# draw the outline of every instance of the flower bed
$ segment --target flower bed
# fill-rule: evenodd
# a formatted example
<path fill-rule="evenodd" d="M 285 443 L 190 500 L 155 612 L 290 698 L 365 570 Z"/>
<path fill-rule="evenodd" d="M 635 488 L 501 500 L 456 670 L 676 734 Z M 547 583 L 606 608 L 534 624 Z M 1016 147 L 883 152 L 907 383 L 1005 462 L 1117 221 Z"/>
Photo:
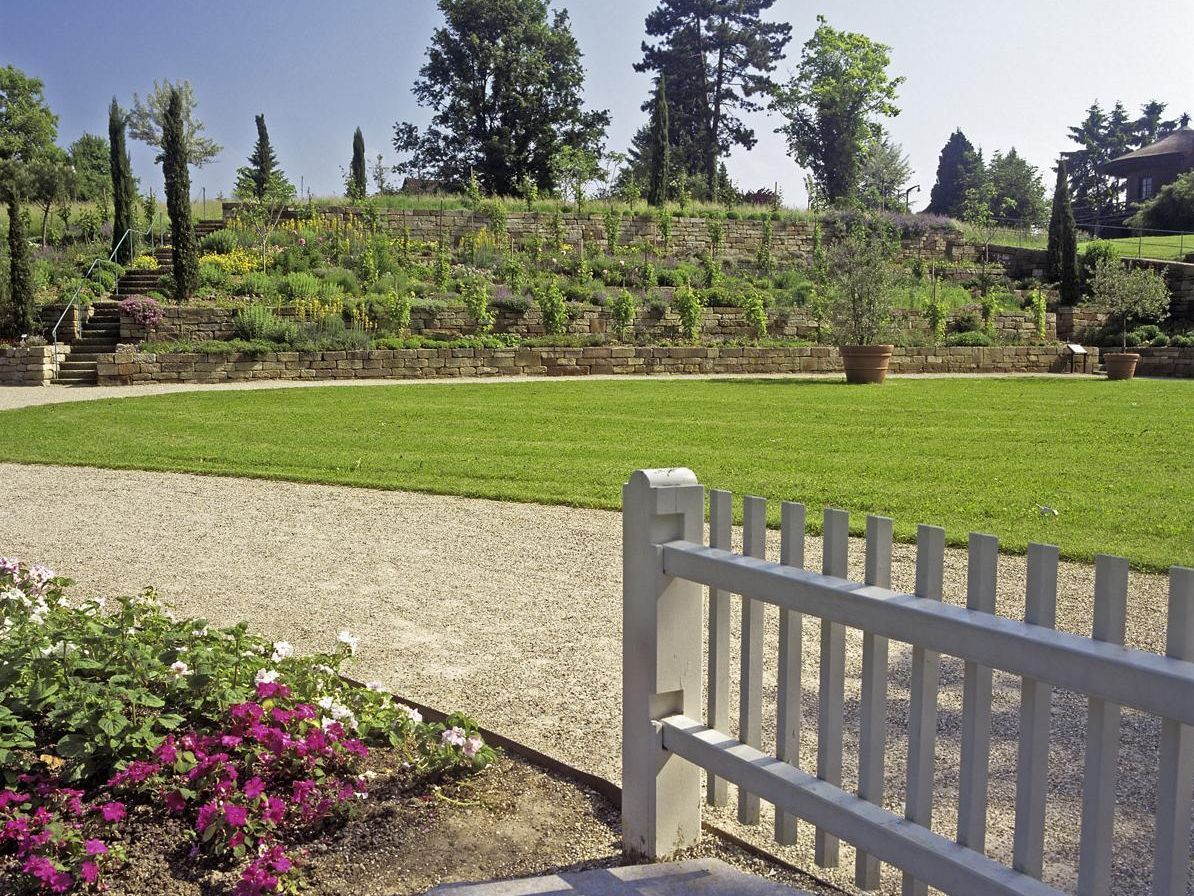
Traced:
<path fill-rule="evenodd" d="M 136 850 L 154 846 L 123 837 L 131 814 L 181 823 L 193 841 L 188 857 L 198 867 L 217 866 L 235 878 L 230 890 L 238 896 L 294 891 L 302 882 L 307 847 L 352 817 L 370 798 L 370 749 L 389 754 L 407 786 L 426 789 L 437 781 L 484 768 L 495 756 L 470 720 L 459 714 L 432 725 L 373 685 L 359 686 L 345 680 L 338 671 L 356 650 L 356 638 L 343 631 L 330 651 L 301 657 L 285 642 L 270 643 L 241 625 L 219 628 L 198 619 L 174 620 L 150 592 L 106 604 L 101 600 L 71 601 L 65 593 L 70 583 L 41 567 L 0 560 L 0 771 L 0 892 L 61 893 L 102 890 L 111 877 L 118 880 Z"/>

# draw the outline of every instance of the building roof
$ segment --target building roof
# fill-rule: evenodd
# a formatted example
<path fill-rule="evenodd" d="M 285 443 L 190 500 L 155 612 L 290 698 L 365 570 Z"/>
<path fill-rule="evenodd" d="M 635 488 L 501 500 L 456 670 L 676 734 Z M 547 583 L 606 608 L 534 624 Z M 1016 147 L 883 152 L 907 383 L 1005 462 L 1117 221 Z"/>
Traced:
<path fill-rule="evenodd" d="M 1162 159 L 1177 156 L 1189 157 L 1194 164 L 1194 129 L 1184 126 L 1154 143 L 1106 162 L 1101 167 L 1102 172 L 1114 175 L 1124 176 Z"/>

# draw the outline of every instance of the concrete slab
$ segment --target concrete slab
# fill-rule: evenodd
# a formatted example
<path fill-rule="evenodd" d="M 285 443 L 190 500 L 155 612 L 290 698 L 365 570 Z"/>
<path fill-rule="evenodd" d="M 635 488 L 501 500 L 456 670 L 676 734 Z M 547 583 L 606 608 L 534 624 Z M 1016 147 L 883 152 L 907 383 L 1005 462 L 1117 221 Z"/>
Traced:
<path fill-rule="evenodd" d="M 430 890 L 426 896 L 800 896 L 806 892 L 740 872 L 718 859 L 697 859 L 680 862 L 630 866 L 493 882 L 445 884 Z"/>

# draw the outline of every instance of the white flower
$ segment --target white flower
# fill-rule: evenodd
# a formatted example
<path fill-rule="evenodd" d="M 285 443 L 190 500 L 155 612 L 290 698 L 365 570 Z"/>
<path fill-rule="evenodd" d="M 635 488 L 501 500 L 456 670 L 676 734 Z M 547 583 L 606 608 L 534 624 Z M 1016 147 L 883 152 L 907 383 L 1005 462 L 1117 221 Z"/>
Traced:
<path fill-rule="evenodd" d="M 476 756 L 476 755 L 484 745 L 482 738 L 478 735 L 472 735 L 467 740 L 462 749 L 463 754 L 470 759 Z"/>
<path fill-rule="evenodd" d="M 378 692 L 384 692 L 385 688 L 383 683 L 377 680 L 366 682 L 366 688 L 371 691 Z"/>
<path fill-rule="evenodd" d="M 359 638 L 352 635 L 348 630 L 341 630 L 337 636 L 337 640 L 348 647 L 350 655 L 355 655 L 357 651 L 359 643 Z"/>
<path fill-rule="evenodd" d="M 0 593 L 0 601 L 13 601 L 24 602 L 26 599 L 24 593 L 18 589 L 14 588 L 10 588 Z"/>
<path fill-rule="evenodd" d="M 311 667 L 314 671 L 319 672 L 325 675 L 334 675 L 336 670 L 324 664 L 317 664 Z"/>
<path fill-rule="evenodd" d="M 177 678 L 178 678 L 191 674 L 188 665 L 180 660 L 173 663 L 170 667 L 171 673 Z"/>
<path fill-rule="evenodd" d="M 441 744 L 458 747 L 463 747 L 466 742 L 465 731 L 457 726 L 444 731 L 441 736 Z"/>
<path fill-rule="evenodd" d="M 408 718 L 412 724 L 418 724 L 422 722 L 423 718 L 421 714 L 417 709 L 404 705 L 399 704 L 398 708 L 407 714 Z"/>
<path fill-rule="evenodd" d="M 274 683 L 277 679 L 279 674 L 276 670 L 266 669 L 260 669 L 255 676 L 255 682 L 258 684 L 267 683 L 265 684 Z"/>
<path fill-rule="evenodd" d="M 319 698 L 316 704 L 323 709 L 329 711 L 334 703 L 333 697 L 328 696 Z"/>
<path fill-rule="evenodd" d="M 274 642 L 272 660 L 275 663 L 294 655 L 294 648 L 289 642 L 283 641 Z"/>

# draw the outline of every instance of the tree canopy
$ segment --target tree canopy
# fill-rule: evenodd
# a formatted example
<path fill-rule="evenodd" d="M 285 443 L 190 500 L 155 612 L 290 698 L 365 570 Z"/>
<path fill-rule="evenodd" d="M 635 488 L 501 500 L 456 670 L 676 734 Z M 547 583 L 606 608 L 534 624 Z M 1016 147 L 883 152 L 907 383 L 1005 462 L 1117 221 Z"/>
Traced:
<path fill-rule="evenodd" d="M 223 147 L 203 134 L 206 125 L 195 115 L 197 104 L 191 83 L 185 80 L 175 83 L 166 80 L 159 84 L 156 80 L 153 88 L 143 101 L 134 93 L 133 107 L 128 119 L 128 131 L 132 137 L 164 152 L 164 122 L 167 106 L 172 96 L 176 91 L 180 99 L 183 146 L 187 163 L 196 167 L 201 167 L 211 161 L 221 152 Z"/>
<path fill-rule="evenodd" d="M 823 16 L 818 16 L 818 28 L 803 48 L 799 67 L 789 83 L 776 89 L 771 108 L 784 116 L 787 122 L 776 130 L 787 138 L 789 150 L 799 165 L 809 169 L 816 189 L 828 203 L 841 204 L 856 201 L 860 174 L 867 147 L 882 134 L 879 118 L 899 115 L 895 100 L 903 77 L 889 78 L 887 71 L 890 60 L 890 48 L 861 34 L 833 29 Z"/>
<path fill-rule="evenodd" d="M 422 131 L 405 121 L 395 125 L 394 148 L 406 158 L 394 170 L 422 177 L 430 176 L 459 187 L 474 170 L 481 186 L 490 193 L 512 196 L 525 178 L 545 192 L 556 188 L 552 162 L 565 145 L 597 155 L 601 150 L 610 118 L 607 111 L 585 110 L 583 103 L 584 70 L 566 10 L 551 10 L 548 0 L 437 0 L 445 23 L 435 30 L 413 92 L 419 104 L 434 111 L 431 123 Z"/>
<path fill-rule="evenodd" d="M 755 97 L 766 97 L 776 88 L 772 74 L 790 39 L 791 26 L 785 22 L 764 21 L 762 15 L 774 5 L 774 0 L 663 0 L 646 16 L 646 33 L 658 41 L 642 44 L 643 58 L 634 68 L 666 79 L 669 95 L 669 138 L 688 174 L 701 175 L 710 194 L 716 187 L 718 162 L 737 145 L 750 150 L 756 143 L 755 132 L 744 123 L 740 114 L 758 111 L 764 107 Z M 654 96 L 645 103 L 643 109 L 654 116 Z"/>
<path fill-rule="evenodd" d="M 276 179 L 288 183 L 280 167 L 271 143 L 263 114 L 257 114 L 255 118 L 257 138 L 254 148 L 248 159 L 249 164 L 238 168 L 235 193 L 240 196 L 252 196 L 259 199 L 265 196 L 272 182 Z"/>
<path fill-rule="evenodd" d="M 927 212 L 957 218 L 963 218 L 967 193 L 980 188 L 984 175 L 984 164 L 981 156 L 959 127 L 952 133 L 940 153 L 935 183 L 931 191 Z"/>
<path fill-rule="evenodd" d="M 874 209 L 890 209 L 903 210 L 904 190 L 913 174 L 908 157 L 901 146 L 884 133 L 877 140 L 872 140 L 868 146 L 860 169 L 859 180 L 860 198 L 863 206 Z"/>
<path fill-rule="evenodd" d="M 109 141 L 104 137 L 88 133 L 84 133 L 70 145 L 68 151 L 69 163 L 74 169 L 76 180 L 76 198 L 85 201 L 95 201 L 110 195 L 111 183 L 110 154 Z"/>
<path fill-rule="evenodd" d="M 1173 182 L 1162 187 L 1153 198 L 1142 205 L 1138 210 L 1126 223 L 1132 227 L 1178 231 L 1194 231 L 1194 170 L 1181 175 Z"/>
<path fill-rule="evenodd" d="M 0 160 L 12 160 L 28 163 L 50 151 L 57 139 L 58 117 L 50 109 L 44 97 L 44 85 L 40 79 L 28 76 L 12 64 L 0 68 Z"/>
<path fill-rule="evenodd" d="M 992 155 L 986 174 L 991 186 L 990 211 L 998 219 L 1010 219 L 1034 225 L 1042 224 L 1046 216 L 1045 188 L 1038 169 L 1029 163 L 1013 147 L 1005 154 L 997 151 Z"/>

